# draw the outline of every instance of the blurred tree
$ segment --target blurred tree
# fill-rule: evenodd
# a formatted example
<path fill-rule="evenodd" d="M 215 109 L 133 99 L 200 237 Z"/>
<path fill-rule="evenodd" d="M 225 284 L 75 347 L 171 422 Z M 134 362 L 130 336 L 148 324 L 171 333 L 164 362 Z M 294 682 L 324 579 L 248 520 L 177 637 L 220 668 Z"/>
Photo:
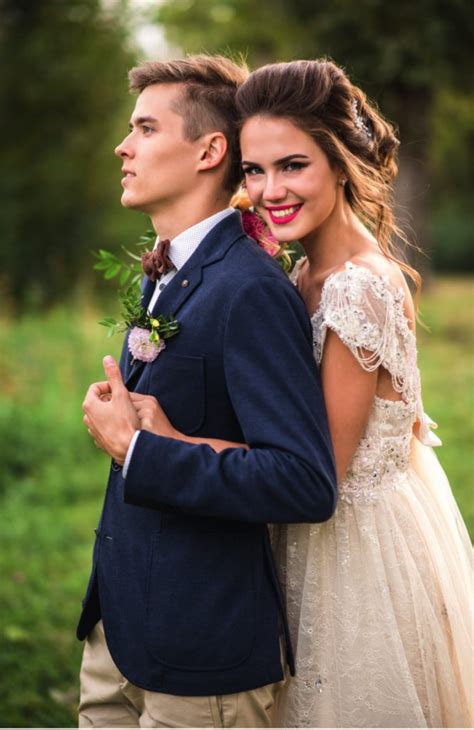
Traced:
<path fill-rule="evenodd" d="M 105 11 L 98 0 L 0 0 L 0 92 L 4 107 L 0 120 L 3 172 L 0 181 L 0 281 L 3 297 L 18 305 L 40 307 L 60 299 L 70 293 L 85 271 L 90 271 L 92 263 L 90 250 L 101 246 L 113 248 L 121 231 L 120 243 L 127 242 L 144 224 L 120 208 L 119 162 L 113 158 L 113 147 L 123 136 L 132 102 L 127 93 L 126 71 L 134 63 L 123 26 L 118 19 L 118 11 L 125 7 L 109 5 Z"/>
<path fill-rule="evenodd" d="M 474 248 L 472 244 L 473 220 L 472 209 L 474 177 L 472 173 L 474 158 L 474 94 L 451 88 L 441 88 L 436 95 L 433 116 L 433 135 L 431 141 L 431 155 L 433 175 L 431 230 L 433 239 L 433 248 L 432 252 L 434 267 L 439 270 L 465 273 L 474 271 Z"/>
<path fill-rule="evenodd" d="M 204 50 L 211 52 L 244 53 L 252 66 L 274 61 L 304 57 L 313 58 L 327 55 L 346 68 L 352 79 L 380 104 L 384 114 L 398 123 L 402 143 L 400 151 L 400 171 L 397 194 L 398 201 L 408 212 L 418 240 L 425 250 L 430 248 L 430 231 L 427 207 L 433 170 L 432 140 L 434 131 L 434 113 L 439 107 L 437 101 L 447 88 L 466 96 L 472 87 L 471 57 L 473 41 L 474 6 L 467 0 L 419 0 L 415 2 L 388 3 L 383 0 L 275 0 L 257 3 L 252 0 L 164 0 L 155 14 L 156 20 L 164 26 L 170 39 L 190 52 Z M 453 181 L 458 179 L 452 170 L 445 176 L 438 159 L 439 188 L 446 186 L 454 195 Z M 451 118 L 450 137 L 456 145 L 456 113 Z M 471 105 L 470 122 L 474 122 Z"/>

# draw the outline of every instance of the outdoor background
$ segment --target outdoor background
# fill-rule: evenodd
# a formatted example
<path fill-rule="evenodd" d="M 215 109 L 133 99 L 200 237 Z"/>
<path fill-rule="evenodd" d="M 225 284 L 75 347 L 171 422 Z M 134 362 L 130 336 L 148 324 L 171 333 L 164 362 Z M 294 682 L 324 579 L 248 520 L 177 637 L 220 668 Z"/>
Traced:
<path fill-rule="evenodd" d="M 428 256 L 415 259 L 427 281 L 420 309 L 428 329 L 419 331 L 419 349 L 426 410 L 437 423 L 444 446 L 438 451 L 472 535 L 474 531 L 474 510 L 472 498 L 473 377 L 472 373 L 474 252 L 472 228 L 474 137 L 474 96 L 472 83 L 473 5 L 467 0 L 403 0 L 397 3 L 373 0 L 169 0 L 162 2 L 93 0 L 0 0 L 0 132 L 2 171 L 0 178 L 0 417 L 0 726 L 74 726 L 81 646 L 73 636 L 89 569 L 91 550 L 108 470 L 107 459 L 93 447 L 82 424 L 81 402 L 88 383 L 101 378 L 101 358 L 119 352 L 120 339 L 109 340 L 97 320 L 117 313 L 114 281 L 105 283 L 93 269 L 92 250 L 130 248 L 149 225 L 144 216 L 120 209 L 120 165 L 112 150 L 125 134 L 133 100 L 127 93 L 127 70 L 137 61 L 199 51 L 243 54 L 252 67 L 270 61 L 328 55 L 342 65 L 401 130 L 401 168 L 397 194 L 404 225 Z"/>

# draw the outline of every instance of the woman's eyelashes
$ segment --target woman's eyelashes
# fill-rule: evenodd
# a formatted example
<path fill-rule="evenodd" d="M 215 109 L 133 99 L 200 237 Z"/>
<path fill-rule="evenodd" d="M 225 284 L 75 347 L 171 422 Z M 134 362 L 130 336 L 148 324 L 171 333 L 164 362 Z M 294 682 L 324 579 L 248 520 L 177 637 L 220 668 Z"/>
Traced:
<path fill-rule="evenodd" d="M 284 172 L 295 172 L 301 170 L 306 167 L 310 163 L 293 160 L 285 163 L 278 168 Z M 264 174 L 264 169 L 257 165 L 243 165 L 242 170 L 244 175 L 252 176 Z"/>
<path fill-rule="evenodd" d="M 289 172 L 298 171 L 304 168 L 309 164 L 307 163 L 306 163 L 298 161 L 292 161 L 287 163 L 282 167 L 283 172 L 284 171 Z"/>
<path fill-rule="evenodd" d="M 259 174 L 263 174 L 263 172 L 262 168 L 261 168 L 256 165 L 243 165 L 242 167 L 242 171 L 244 175 L 248 175 L 251 176 Z"/>

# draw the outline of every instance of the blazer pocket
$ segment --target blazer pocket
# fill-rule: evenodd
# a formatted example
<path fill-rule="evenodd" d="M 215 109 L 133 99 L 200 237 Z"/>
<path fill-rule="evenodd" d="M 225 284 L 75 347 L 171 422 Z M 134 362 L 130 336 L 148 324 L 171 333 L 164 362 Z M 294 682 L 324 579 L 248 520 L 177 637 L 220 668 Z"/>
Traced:
<path fill-rule="evenodd" d="M 206 390 L 205 377 L 205 361 L 203 356 L 186 356 L 169 353 L 165 351 L 149 369 L 149 378 L 147 384 L 147 392 L 157 398 L 174 427 L 187 434 L 195 432 L 202 426 L 205 416 Z"/>
<path fill-rule="evenodd" d="M 239 531 L 226 533 L 224 528 L 208 533 L 192 529 L 164 532 L 154 536 L 148 586 L 146 629 L 150 651 L 160 663 L 178 669 L 198 671 L 219 671 L 238 666 L 248 659 L 255 641 L 256 589 L 256 551 L 254 539 L 247 540 Z"/>

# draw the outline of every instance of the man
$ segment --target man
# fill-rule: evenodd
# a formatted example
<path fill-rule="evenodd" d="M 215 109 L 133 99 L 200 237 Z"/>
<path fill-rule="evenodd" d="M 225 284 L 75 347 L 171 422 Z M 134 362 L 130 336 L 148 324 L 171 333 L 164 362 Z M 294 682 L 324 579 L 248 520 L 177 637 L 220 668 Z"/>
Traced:
<path fill-rule="evenodd" d="M 142 304 L 154 314 L 175 315 L 181 327 L 153 363 L 133 363 L 125 342 L 120 373 L 110 357 L 104 360 L 108 382 L 92 385 L 84 401 L 85 421 L 94 440 L 114 458 L 94 551 L 94 565 L 78 629 L 79 639 L 87 637 L 81 674 L 80 726 L 269 726 L 274 693 L 284 676 L 280 648 L 293 672 L 293 661 L 285 613 L 269 545 L 266 522 L 318 522 L 330 518 L 335 506 L 335 474 L 320 386 L 313 361 L 310 323 L 296 290 L 269 255 L 243 233 L 239 213 L 227 207 L 241 176 L 234 96 L 246 73 L 224 58 L 199 56 L 167 63 L 148 63 L 131 71 L 131 89 L 139 92 L 128 135 L 115 152 L 123 161 L 123 205 L 147 213 L 161 239 L 170 239 L 169 257 L 175 268 L 145 286 Z M 129 391 L 156 396 L 173 425 L 185 434 L 245 444 L 250 448 L 230 448 L 215 452 L 209 445 L 189 443 L 141 430 Z"/>

